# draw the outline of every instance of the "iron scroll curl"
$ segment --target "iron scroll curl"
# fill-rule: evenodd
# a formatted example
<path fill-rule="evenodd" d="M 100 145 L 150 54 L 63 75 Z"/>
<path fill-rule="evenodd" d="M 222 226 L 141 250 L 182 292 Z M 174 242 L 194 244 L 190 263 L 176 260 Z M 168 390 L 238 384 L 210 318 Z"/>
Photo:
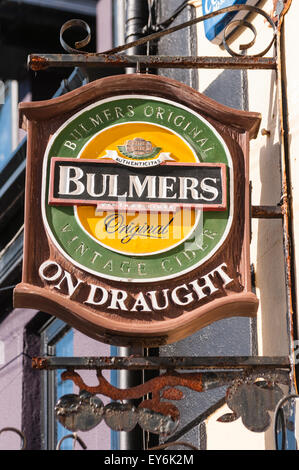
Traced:
<path fill-rule="evenodd" d="M 81 51 L 80 49 L 86 46 L 90 43 L 91 39 L 91 33 L 90 26 L 84 20 L 78 19 L 71 19 L 63 24 L 60 30 L 60 42 L 62 46 L 67 52 L 72 53 L 78 54 L 78 53 L 82 54 L 86 54 L 86 51 Z M 75 42 L 75 48 L 71 47 L 63 38 L 63 34 L 68 30 L 75 27 L 79 27 L 85 30 L 86 36 L 81 40 Z"/>
<path fill-rule="evenodd" d="M 5 427 L 0 430 L 0 435 L 5 432 L 11 432 L 15 433 L 20 437 L 21 441 L 21 445 L 20 450 L 25 450 L 27 445 L 26 438 L 25 434 L 20 430 L 14 427 Z"/>
<path fill-rule="evenodd" d="M 72 19 L 63 24 L 60 30 L 60 42 L 63 48 L 68 52 L 74 54 L 81 54 L 98 56 L 102 54 L 107 56 L 120 53 L 133 47 L 139 46 L 146 43 L 160 39 L 162 37 L 185 28 L 226 13 L 236 12 L 244 10 L 254 14 L 262 15 L 272 28 L 273 32 L 273 36 L 270 42 L 262 52 L 247 57 L 263 57 L 269 50 L 272 46 L 277 36 L 277 25 L 265 11 L 257 7 L 249 5 L 235 5 L 223 8 L 219 10 L 190 20 L 181 24 L 165 29 L 162 25 L 155 25 L 159 31 L 147 35 L 137 40 L 121 45 L 100 53 L 90 53 L 81 49 L 88 45 L 91 39 L 91 33 L 89 25 L 85 21 L 78 19 Z M 223 46 L 231 56 L 243 56 L 233 50 L 227 45 L 228 31 L 232 24 L 236 24 L 249 28 L 254 33 L 254 39 L 247 44 L 240 45 L 239 49 L 243 51 L 248 49 L 254 45 L 257 35 L 256 30 L 252 24 L 245 20 L 233 20 L 228 23 L 223 32 Z M 83 39 L 75 42 L 75 48 L 71 47 L 63 38 L 64 31 L 75 27 L 79 27 L 85 30 L 87 36 Z"/>

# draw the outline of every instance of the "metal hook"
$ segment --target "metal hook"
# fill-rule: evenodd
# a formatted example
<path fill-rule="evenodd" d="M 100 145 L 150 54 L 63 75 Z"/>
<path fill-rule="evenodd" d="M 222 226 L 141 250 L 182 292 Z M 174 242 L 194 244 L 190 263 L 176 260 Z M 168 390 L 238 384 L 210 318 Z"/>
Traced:
<path fill-rule="evenodd" d="M 87 448 L 86 444 L 84 442 L 76 433 L 72 433 L 64 436 L 60 439 L 56 447 L 56 450 L 61 450 L 61 445 L 63 441 L 69 438 L 71 438 L 75 440 L 76 443 L 78 441 L 81 446 L 83 450 L 86 450 Z"/>
<path fill-rule="evenodd" d="M 6 432 L 9 431 L 14 432 L 19 435 L 22 441 L 21 442 L 21 446 L 20 450 L 25 450 L 26 446 L 26 438 L 23 432 L 17 429 L 18 428 L 10 427 L 5 427 L 0 430 L 0 436 L 2 432 Z"/>

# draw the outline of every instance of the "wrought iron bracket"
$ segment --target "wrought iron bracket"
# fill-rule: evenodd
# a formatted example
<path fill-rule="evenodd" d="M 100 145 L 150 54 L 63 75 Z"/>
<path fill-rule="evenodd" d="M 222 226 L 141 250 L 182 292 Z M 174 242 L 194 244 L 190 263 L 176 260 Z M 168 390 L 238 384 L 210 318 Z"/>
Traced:
<path fill-rule="evenodd" d="M 254 369 L 282 369 L 289 370 L 291 365 L 290 358 L 286 356 L 269 357 L 265 356 L 232 356 L 214 357 L 210 356 L 204 357 L 187 356 L 181 357 L 149 357 L 139 356 L 121 357 L 117 356 L 101 357 L 69 357 L 46 356 L 42 357 L 32 357 L 32 368 L 42 370 L 55 370 L 59 369 L 78 370 L 119 370 L 123 369 L 130 370 L 192 370 L 209 371 L 213 370 L 224 371 Z"/>
<path fill-rule="evenodd" d="M 154 55 L 156 56 L 115 54 L 91 54 L 87 55 L 73 54 L 41 54 L 31 54 L 28 58 L 28 67 L 35 72 L 57 67 L 72 67 L 101 68 L 142 66 L 145 68 L 187 68 L 218 69 L 256 69 L 275 70 L 277 66 L 275 58 L 268 58 L 261 57 L 253 59 L 249 57 L 222 57 L 164 56 Z"/>
<path fill-rule="evenodd" d="M 180 415 L 179 410 L 173 402 L 184 398 L 181 388 L 187 388 L 195 392 L 202 392 L 221 387 L 227 387 L 225 402 L 232 411 L 222 416 L 219 421 L 225 423 L 241 418 L 245 426 L 253 432 L 264 432 L 270 425 L 269 411 L 273 411 L 277 403 L 285 394 L 280 386 L 289 387 L 290 381 L 291 364 L 289 357 L 145 357 L 134 356 L 128 357 L 47 357 L 34 357 L 32 361 L 33 368 L 41 370 L 51 370 L 66 369 L 61 375 L 61 380 L 71 380 L 79 389 L 79 395 L 66 395 L 59 400 L 55 408 L 57 417 L 64 426 L 71 431 L 86 430 L 86 426 L 94 427 L 104 418 L 108 426 L 115 430 L 131 430 L 137 423 L 146 430 L 166 437 L 173 434 L 177 429 Z M 138 370 L 159 370 L 160 374 L 142 384 L 126 389 L 120 389 L 110 384 L 102 371 L 115 369 Z M 76 370 L 88 370 L 96 370 L 98 385 L 88 386 Z M 100 399 L 93 396 L 102 395 L 115 401 L 104 407 Z M 117 401 L 142 400 L 137 409 L 130 404 Z M 256 404 L 258 399 L 264 405 L 257 410 Z"/>
<path fill-rule="evenodd" d="M 91 53 L 79 50 L 90 42 L 91 35 L 89 25 L 82 20 L 70 20 L 61 27 L 60 34 L 60 40 L 62 47 L 70 54 L 32 54 L 28 56 L 28 67 L 35 71 L 45 70 L 50 67 L 129 67 L 136 66 L 139 70 L 142 68 L 204 68 L 259 69 L 276 69 L 277 65 L 276 57 L 264 57 L 276 41 L 277 31 L 279 27 L 279 21 L 283 16 L 283 11 L 276 22 L 263 10 L 254 6 L 246 5 L 233 5 L 174 26 L 165 29 L 165 24 L 157 28 L 158 30 L 139 39 L 100 53 Z M 259 53 L 246 56 L 245 52 L 255 44 L 257 32 L 252 24 L 244 20 L 231 21 L 224 30 L 222 44 L 231 57 L 192 57 L 148 55 L 128 55 L 123 52 L 129 49 L 158 40 L 165 36 L 185 28 L 190 27 L 221 14 L 238 12 L 237 11 L 244 10 L 251 14 L 261 15 L 272 29 L 273 35 L 269 43 L 264 50 Z M 233 23 L 250 29 L 254 36 L 253 40 L 246 44 L 240 44 L 238 53 L 229 46 L 230 28 Z M 84 29 L 87 36 L 82 40 L 75 43 L 75 48 L 66 43 L 63 37 L 63 32 L 75 26 Z M 178 14 L 174 14 L 166 23 L 167 27 Z"/>
<path fill-rule="evenodd" d="M 268 206 L 252 205 L 251 208 L 251 217 L 253 218 L 274 219 L 280 218 L 281 220 L 283 217 L 283 210 L 282 206 L 279 205 L 275 206 Z"/>

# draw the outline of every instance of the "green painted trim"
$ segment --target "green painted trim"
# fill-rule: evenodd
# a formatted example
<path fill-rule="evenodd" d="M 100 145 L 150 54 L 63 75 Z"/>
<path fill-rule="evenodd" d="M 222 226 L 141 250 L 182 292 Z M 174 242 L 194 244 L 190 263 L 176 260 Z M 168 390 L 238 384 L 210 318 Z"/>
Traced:
<path fill-rule="evenodd" d="M 82 268 L 99 276 L 126 281 L 133 280 L 138 282 L 171 278 L 182 274 L 185 270 L 189 271 L 207 257 L 215 248 L 223 236 L 228 226 L 230 201 L 229 182 L 231 176 L 227 168 L 228 194 L 228 207 L 226 211 L 218 212 L 205 212 L 203 216 L 203 244 L 201 232 L 197 227 L 189 239 L 174 248 L 159 254 L 140 256 L 131 256 L 117 253 L 103 246 L 85 232 L 77 222 L 73 207 L 50 206 L 43 201 L 48 226 L 58 248 Z M 99 132 L 112 126 L 129 122 L 141 122 L 155 124 L 165 127 L 182 137 L 198 156 L 199 161 L 229 164 L 225 147 L 215 131 L 203 120 L 197 115 L 169 101 L 151 98 L 117 98 L 110 100 L 105 100 L 83 111 L 68 122 L 53 136 L 47 156 L 46 185 L 45 201 L 48 201 L 49 170 L 51 158 L 55 156 L 73 158 L 79 155 L 86 144 Z M 76 144 L 76 152 L 64 144 L 68 141 Z"/>

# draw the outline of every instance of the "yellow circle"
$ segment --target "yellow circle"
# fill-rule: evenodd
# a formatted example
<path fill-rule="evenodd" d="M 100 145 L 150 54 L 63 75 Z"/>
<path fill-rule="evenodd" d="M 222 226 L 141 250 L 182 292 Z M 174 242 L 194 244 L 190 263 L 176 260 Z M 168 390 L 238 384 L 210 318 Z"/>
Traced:
<path fill-rule="evenodd" d="M 149 255 L 168 250 L 179 244 L 190 235 L 196 224 L 196 214 L 193 209 L 185 210 L 179 209 L 175 212 L 129 212 L 122 211 L 95 213 L 95 206 L 77 206 L 77 216 L 84 229 L 96 240 L 108 248 L 124 254 L 135 255 Z M 108 128 L 92 138 L 80 154 L 80 158 L 87 159 L 98 159 L 106 156 L 108 150 L 117 151 L 120 157 L 127 158 L 120 153 L 118 146 L 125 145 L 126 141 L 138 137 L 151 142 L 153 147 L 160 147 L 162 152 L 167 152 L 175 162 L 196 162 L 197 158 L 185 141 L 168 129 L 157 125 L 139 122 L 122 124 Z"/>

